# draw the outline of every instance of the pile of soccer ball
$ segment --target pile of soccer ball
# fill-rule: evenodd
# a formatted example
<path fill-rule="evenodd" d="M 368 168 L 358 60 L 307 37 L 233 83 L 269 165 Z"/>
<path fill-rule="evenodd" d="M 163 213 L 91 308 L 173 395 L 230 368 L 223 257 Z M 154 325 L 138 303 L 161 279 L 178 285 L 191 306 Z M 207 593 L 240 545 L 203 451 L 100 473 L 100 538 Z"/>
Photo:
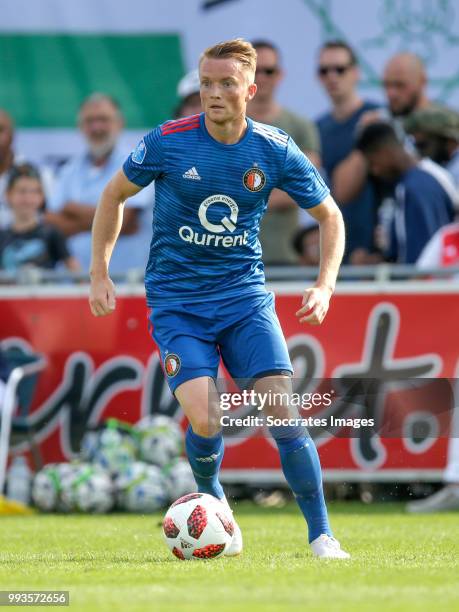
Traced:
<path fill-rule="evenodd" d="M 197 489 L 188 461 L 181 456 L 183 448 L 183 434 L 179 425 L 171 418 L 161 415 L 145 417 L 134 426 L 112 419 L 96 430 L 87 432 L 82 440 L 80 460 L 70 463 L 48 464 L 36 474 L 32 487 L 32 500 L 41 511 L 105 513 L 113 509 L 142 513 L 152 513 L 166 506 L 172 501 Z"/>

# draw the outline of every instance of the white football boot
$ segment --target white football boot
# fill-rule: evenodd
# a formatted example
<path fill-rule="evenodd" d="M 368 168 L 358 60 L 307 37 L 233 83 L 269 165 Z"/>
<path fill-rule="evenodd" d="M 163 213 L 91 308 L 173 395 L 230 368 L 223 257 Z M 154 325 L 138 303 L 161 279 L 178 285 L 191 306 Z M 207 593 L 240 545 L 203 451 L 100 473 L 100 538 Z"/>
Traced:
<path fill-rule="evenodd" d="M 334 538 L 326 534 L 319 535 L 319 537 L 312 541 L 310 545 L 314 556 L 320 558 L 350 559 L 350 554 L 342 550 L 339 542 Z"/>
<path fill-rule="evenodd" d="M 459 485 L 454 484 L 450 484 L 424 499 L 411 502 L 406 505 L 406 510 L 411 513 L 428 513 L 452 510 L 459 510 Z"/>
<path fill-rule="evenodd" d="M 220 500 L 224 505 L 228 511 L 229 514 L 232 519 L 234 527 L 234 531 L 232 541 L 230 545 L 224 553 L 224 556 L 236 556 L 242 553 L 243 547 L 243 542 L 242 533 L 240 528 L 234 518 L 233 513 L 231 509 L 225 495 L 225 497 Z"/>

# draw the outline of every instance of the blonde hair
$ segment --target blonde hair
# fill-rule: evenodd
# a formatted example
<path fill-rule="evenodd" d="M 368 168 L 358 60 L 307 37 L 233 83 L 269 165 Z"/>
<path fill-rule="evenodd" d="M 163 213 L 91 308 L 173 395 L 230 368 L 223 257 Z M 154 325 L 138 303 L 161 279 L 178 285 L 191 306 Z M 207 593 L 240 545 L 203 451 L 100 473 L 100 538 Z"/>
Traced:
<path fill-rule="evenodd" d="M 247 41 L 242 38 L 238 38 L 218 43 L 205 49 L 200 58 L 200 64 L 204 58 L 213 59 L 225 59 L 229 58 L 239 62 L 244 69 L 254 75 L 255 75 L 257 56 L 257 52 L 250 42 Z"/>

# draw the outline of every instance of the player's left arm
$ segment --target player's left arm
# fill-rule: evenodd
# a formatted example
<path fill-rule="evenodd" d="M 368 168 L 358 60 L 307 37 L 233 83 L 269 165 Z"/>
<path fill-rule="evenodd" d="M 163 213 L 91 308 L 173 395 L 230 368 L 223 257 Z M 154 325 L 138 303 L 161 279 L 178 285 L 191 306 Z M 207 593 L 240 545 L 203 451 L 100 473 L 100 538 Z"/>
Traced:
<path fill-rule="evenodd" d="M 313 325 L 318 325 L 322 323 L 327 313 L 331 297 L 334 291 L 339 269 L 344 252 L 345 234 L 343 218 L 340 210 L 330 194 L 320 204 L 307 210 L 317 220 L 320 230 L 320 265 L 318 278 L 314 286 L 306 289 L 303 296 L 302 307 L 295 313 L 301 323 L 306 322 Z"/>

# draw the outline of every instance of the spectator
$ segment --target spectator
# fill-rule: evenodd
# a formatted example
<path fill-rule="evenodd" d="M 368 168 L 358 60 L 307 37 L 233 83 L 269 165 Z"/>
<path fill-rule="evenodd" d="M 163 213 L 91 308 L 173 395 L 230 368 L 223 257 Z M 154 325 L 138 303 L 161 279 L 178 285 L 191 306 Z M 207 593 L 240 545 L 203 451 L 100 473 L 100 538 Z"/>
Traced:
<path fill-rule="evenodd" d="M 59 175 L 55 191 L 49 203 L 49 211 L 46 218 L 68 236 L 70 248 L 84 270 L 89 268 L 91 252 L 91 227 L 97 203 L 104 187 L 126 158 L 127 152 L 117 144 L 124 123 L 117 102 L 107 95 L 96 93 L 85 100 L 81 106 L 79 116 L 79 126 L 87 142 L 88 150 L 70 160 L 62 169 Z M 120 238 L 117 243 L 111 262 L 111 273 L 122 273 L 132 268 L 145 268 L 145 255 L 151 236 L 151 219 L 153 200 L 153 190 L 149 188 L 127 201 L 124 212 Z"/>
<path fill-rule="evenodd" d="M 44 195 L 40 175 L 33 166 L 25 164 L 10 169 L 6 197 L 12 213 L 12 222 L 10 226 L 0 231 L 0 268 L 9 272 L 15 272 L 18 268 L 28 265 L 51 269 L 62 261 L 70 271 L 77 271 L 79 267 L 77 261 L 71 257 L 67 248 L 65 239 L 58 229 L 40 220 L 40 211 L 43 207 Z"/>
<path fill-rule="evenodd" d="M 405 128 L 407 132 L 413 135 L 415 145 L 421 156 L 430 158 L 450 172 L 457 187 L 459 190 L 459 113 L 447 108 L 435 107 L 414 112 L 406 119 Z"/>
<path fill-rule="evenodd" d="M 422 251 L 416 263 L 417 267 L 421 269 L 425 269 L 455 266 L 459 266 L 459 222 L 454 222 L 440 228 L 429 241 Z"/>
<path fill-rule="evenodd" d="M 317 72 L 320 81 L 331 101 L 332 109 L 319 118 L 317 123 L 320 134 L 323 165 L 332 193 L 341 206 L 346 227 L 347 241 L 345 261 L 349 263 L 349 259 L 355 249 L 363 249 L 367 252 L 374 251 L 374 229 L 376 222 L 377 208 L 374 187 L 368 179 L 366 162 L 362 154 L 354 149 L 355 134 L 358 123 L 363 115 L 378 108 L 378 104 L 368 101 L 362 100 L 357 91 L 357 85 L 360 75 L 356 56 L 353 50 L 347 43 L 340 41 L 329 41 L 320 48 Z"/>
<path fill-rule="evenodd" d="M 276 93 L 284 74 L 280 61 L 279 51 L 273 43 L 263 40 L 251 42 L 257 52 L 257 65 L 255 78 L 258 90 L 255 97 L 248 105 L 247 112 L 249 117 L 257 121 L 278 127 L 290 135 L 302 150 L 315 165 L 320 165 L 319 146 L 319 138 L 314 124 L 283 107 L 276 101 Z M 263 255 L 263 262 L 268 265 L 296 263 L 296 258 L 292 246 L 292 238 L 297 229 L 300 211 L 296 203 L 283 191 L 276 189 L 271 194 L 268 204 L 268 209 L 262 220 L 260 230 L 260 239 Z"/>
<path fill-rule="evenodd" d="M 395 55 L 387 62 L 383 74 L 383 82 L 387 103 L 387 109 L 365 113 L 360 120 L 361 129 L 372 122 L 378 122 L 384 119 L 390 121 L 394 127 L 400 139 L 405 138 L 405 122 L 413 112 L 425 109 L 443 108 L 429 99 L 427 93 L 427 77 L 423 61 L 416 55 L 409 52 L 403 52 Z M 406 144 L 407 150 L 412 150 L 412 144 L 408 140 Z"/>
<path fill-rule="evenodd" d="M 200 86 L 199 71 L 196 69 L 186 74 L 179 82 L 177 88 L 177 94 L 180 99 L 180 103 L 175 112 L 175 117 L 177 119 L 200 113 L 202 112 L 200 93 Z"/>
<path fill-rule="evenodd" d="M 16 165 L 22 164 L 26 161 L 24 157 L 14 152 L 13 148 L 14 134 L 14 125 L 11 116 L 4 110 L 0 109 L 0 229 L 9 226 L 12 220 L 11 211 L 6 200 L 6 189 L 11 169 Z M 44 189 L 47 197 L 51 191 L 53 181 L 51 171 L 41 168 L 40 173 Z"/>
<path fill-rule="evenodd" d="M 394 55 L 387 63 L 384 69 L 383 83 L 387 101 L 387 107 L 368 111 L 362 114 L 358 123 L 359 131 L 371 123 L 387 120 L 393 125 L 400 139 L 405 139 L 404 121 L 413 111 L 435 105 L 429 99 L 426 92 L 427 78 L 424 66 L 421 59 L 413 53 L 404 52 Z M 344 165 L 335 172 L 335 177 L 340 201 L 345 204 L 354 198 L 368 179 L 368 173 L 364 169 L 364 162 L 359 153 L 355 152 L 352 166 Z M 377 196 L 378 201 L 388 195 L 383 185 L 378 184 L 379 192 Z M 408 150 L 413 152 L 413 147 L 410 141 L 406 140 L 405 144 Z"/>
<path fill-rule="evenodd" d="M 434 233 L 441 227 L 452 221 L 454 208 L 457 204 L 457 195 L 453 184 L 447 172 L 430 160 L 418 160 L 408 152 L 398 138 L 394 128 L 385 121 L 368 125 L 360 135 L 357 142 L 357 147 L 365 156 L 371 173 L 378 178 L 393 183 L 395 187 L 395 207 L 386 236 L 387 256 L 389 260 L 409 264 L 415 263 L 422 250 Z"/>
<path fill-rule="evenodd" d="M 299 258 L 299 264 L 306 266 L 319 266 L 320 260 L 320 234 L 318 225 L 314 224 L 299 229 L 293 239 L 293 247 Z"/>
<path fill-rule="evenodd" d="M 424 65 L 422 61 L 417 55 L 407 52 L 403 52 L 395 55 L 388 61 L 385 67 L 383 77 L 383 84 L 385 91 L 390 112 L 393 117 L 406 117 L 413 112 L 417 110 L 427 108 L 433 104 L 428 98 L 426 90 L 427 84 L 427 78 Z"/>

